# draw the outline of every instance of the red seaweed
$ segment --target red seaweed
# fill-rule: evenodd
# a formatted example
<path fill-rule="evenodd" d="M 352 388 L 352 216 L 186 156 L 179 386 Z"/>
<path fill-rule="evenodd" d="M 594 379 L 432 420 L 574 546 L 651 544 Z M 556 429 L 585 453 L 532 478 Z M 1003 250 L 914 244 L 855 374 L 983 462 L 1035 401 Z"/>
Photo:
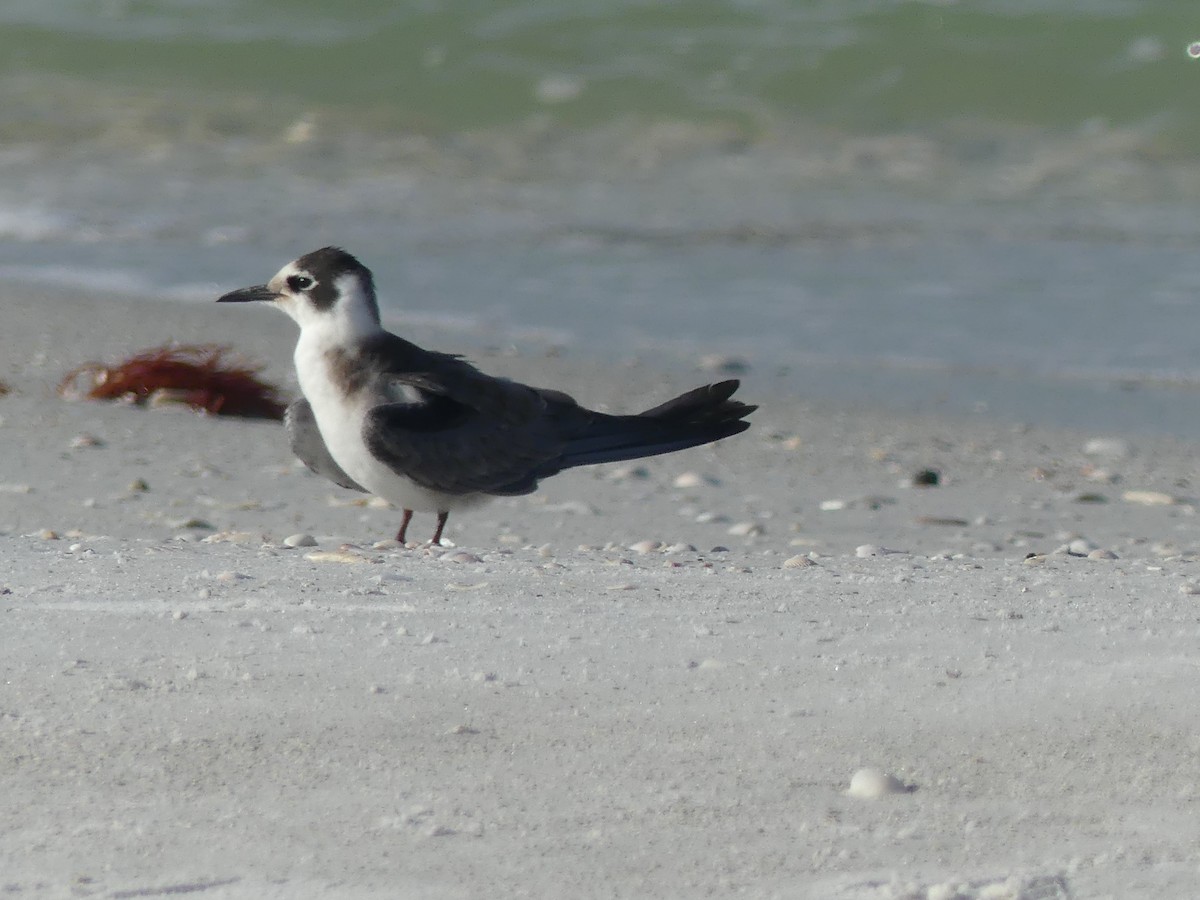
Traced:
<path fill-rule="evenodd" d="M 200 412 L 217 415 L 275 419 L 282 419 L 285 404 L 279 399 L 277 389 L 257 378 L 263 367 L 229 360 L 230 348 L 218 345 L 166 345 L 138 353 L 113 366 L 95 362 L 86 363 L 68 373 L 57 387 L 60 395 L 73 399 L 120 400 L 137 404 L 183 403 Z"/>

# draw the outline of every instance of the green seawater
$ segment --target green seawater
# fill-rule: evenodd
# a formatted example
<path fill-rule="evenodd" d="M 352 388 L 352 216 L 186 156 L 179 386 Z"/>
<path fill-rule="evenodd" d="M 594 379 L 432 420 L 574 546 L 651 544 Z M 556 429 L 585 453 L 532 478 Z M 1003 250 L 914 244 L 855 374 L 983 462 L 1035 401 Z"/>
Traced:
<path fill-rule="evenodd" d="M 43 80 L 46 98 L 82 86 L 96 115 L 127 115 L 143 104 L 169 99 L 180 122 L 213 104 L 322 112 L 380 139 L 420 132 L 442 138 L 490 129 L 602 128 L 623 119 L 648 129 L 664 121 L 725 126 L 724 139 L 752 142 L 805 129 L 852 135 L 917 134 L 955 143 L 961 153 L 984 156 L 996 142 L 1099 129 L 1135 129 L 1128 151 L 1194 159 L 1199 145 L 1200 60 L 1190 59 L 1185 48 L 1200 35 L 1200 15 L 1191 0 L 904 2 L 889 0 L 632 2 L 628 0 L 493 0 L 451 3 L 362 0 L 340 3 L 285 0 L 11 0 L 0 8 L 0 96 L 29 97 L 31 81 Z M 4 132 L 15 137 L 22 127 L 70 131 L 72 124 L 18 105 L 3 117 Z M 263 114 L 263 131 L 276 123 Z M 239 123 L 252 136 L 254 121 Z"/>

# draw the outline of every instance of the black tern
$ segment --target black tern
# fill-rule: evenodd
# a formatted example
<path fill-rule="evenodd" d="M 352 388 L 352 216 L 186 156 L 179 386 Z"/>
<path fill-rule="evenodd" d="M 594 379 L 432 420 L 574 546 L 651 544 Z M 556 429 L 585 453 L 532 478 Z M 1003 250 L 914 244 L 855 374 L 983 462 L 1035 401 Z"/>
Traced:
<path fill-rule="evenodd" d="M 289 315 L 301 328 L 293 359 L 303 397 L 289 406 L 284 419 L 293 451 L 310 469 L 344 487 L 381 496 L 401 507 L 404 514 L 395 540 L 404 544 L 414 509 L 438 514 L 432 544 L 439 544 L 449 512 L 495 497 L 533 493 L 540 480 L 572 467 L 648 457 L 709 443 L 747 430 L 745 418 L 758 407 L 730 399 L 740 384 L 734 379 L 699 387 L 637 415 L 613 415 L 586 409 L 566 394 L 484 374 L 459 356 L 426 350 L 383 329 L 371 271 L 350 254 L 333 246 L 308 253 L 283 267 L 268 283 L 226 293 L 217 302 L 267 301 Z"/>

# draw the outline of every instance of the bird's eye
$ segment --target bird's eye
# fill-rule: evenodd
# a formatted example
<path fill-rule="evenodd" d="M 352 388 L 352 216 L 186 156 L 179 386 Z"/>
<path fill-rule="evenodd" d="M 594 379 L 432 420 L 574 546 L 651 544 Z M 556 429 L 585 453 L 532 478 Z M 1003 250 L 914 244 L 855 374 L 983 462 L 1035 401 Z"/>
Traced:
<path fill-rule="evenodd" d="M 287 284 L 290 289 L 295 292 L 302 292 L 312 287 L 314 283 L 313 279 L 305 275 L 299 274 L 293 274 L 287 278 Z"/>

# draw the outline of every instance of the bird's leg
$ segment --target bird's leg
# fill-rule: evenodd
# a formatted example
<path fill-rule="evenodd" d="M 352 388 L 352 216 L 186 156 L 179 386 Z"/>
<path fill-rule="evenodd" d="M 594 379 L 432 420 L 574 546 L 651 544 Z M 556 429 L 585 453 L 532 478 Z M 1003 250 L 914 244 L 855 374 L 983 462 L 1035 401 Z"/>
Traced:
<path fill-rule="evenodd" d="M 404 509 L 401 524 L 396 536 L 396 541 L 402 545 L 406 543 L 406 532 L 413 515 L 413 511 L 409 509 Z"/>
<path fill-rule="evenodd" d="M 445 525 L 448 517 L 448 511 L 439 511 L 437 519 L 437 526 L 435 532 L 431 541 L 431 545 L 440 545 L 443 531 Z"/>

